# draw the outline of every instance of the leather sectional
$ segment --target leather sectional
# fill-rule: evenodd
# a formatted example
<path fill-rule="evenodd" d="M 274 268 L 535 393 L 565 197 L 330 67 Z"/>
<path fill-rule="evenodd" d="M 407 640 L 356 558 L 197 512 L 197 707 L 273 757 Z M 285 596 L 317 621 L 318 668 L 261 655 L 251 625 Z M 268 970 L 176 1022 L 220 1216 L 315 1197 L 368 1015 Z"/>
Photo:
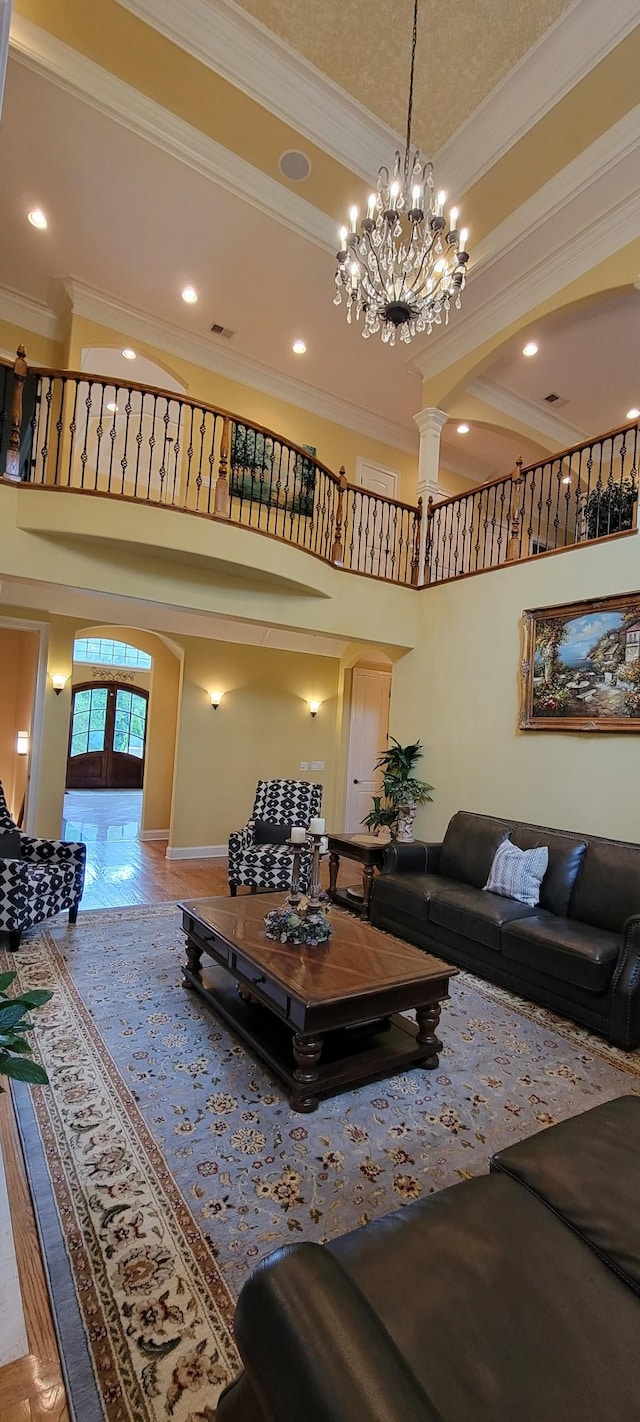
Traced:
<path fill-rule="evenodd" d="M 640 845 L 577 834 L 461 811 L 452 818 L 442 844 L 388 845 L 382 874 L 373 885 L 370 920 L 377 926 L 598 1031 L 616 1045 L 628 1050 L 640 1045 Z M 540 904 L 535 908 L 484 890 L 495 851 L 507 836 L 522 849 L 548 845 L 549 865 L 541 885 Z"/>
<path fill-rule="evenodd" d="M 640 1301 L 640 1096 L 628 1096 L 609 1102 L 502 1151 L 491 1161 L 491 1173 L 444 1189 L 327 1245 L 300 1243 L 278 1251 L 260 1264 L 241 1292 L 236 1312 L 235 1333 L 245 1370 L 221 1398 L 215 1422 L 588 1422 L 640 1422 L 640 1387 L 637 1359 Z"/>

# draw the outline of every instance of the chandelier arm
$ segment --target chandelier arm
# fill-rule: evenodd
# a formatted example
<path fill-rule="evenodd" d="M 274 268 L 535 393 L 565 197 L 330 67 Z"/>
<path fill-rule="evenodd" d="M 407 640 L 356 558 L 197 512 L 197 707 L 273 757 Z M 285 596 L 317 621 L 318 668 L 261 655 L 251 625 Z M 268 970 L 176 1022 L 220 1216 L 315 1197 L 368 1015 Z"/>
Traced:
<path fill-rule="evenodd" d="M 366 235 L 370 253 L 374 258 L 380 282 L 383 290 L 386 288 L 386 283 L 384 275 L 380 265 L 378 253 L 372 243 L 370 234 L 368 232 Z"/>

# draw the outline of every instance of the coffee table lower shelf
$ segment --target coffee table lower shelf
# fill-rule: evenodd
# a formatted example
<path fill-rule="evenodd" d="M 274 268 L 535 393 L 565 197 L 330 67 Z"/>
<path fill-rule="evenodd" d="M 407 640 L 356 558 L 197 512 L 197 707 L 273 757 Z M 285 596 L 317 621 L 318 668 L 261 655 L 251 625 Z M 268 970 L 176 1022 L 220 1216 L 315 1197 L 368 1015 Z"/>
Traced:
<path fill-rule="evenodd" d="M 219 1016 L 224 1019 L 288 1087 L 291 1109 L 305 1113 L 315 1110 L 320 1100 L 345 1089 L 390 1076 L 413 1066 L 436 1068 L 441 1043 L 434 1038 L 428 1045 L 418 1043 L 418 1028 L 404 1016 L 396 1014 L 363 1024 L 335 1029 L 313 1040 L 298 1040 L 290 1027 L 257 1000 L 250 1000 L 225 971 L 207 962 L 202 963 L 201 977 L 188 966 L 183 967 L 184 986 L 198 993 Z"/>

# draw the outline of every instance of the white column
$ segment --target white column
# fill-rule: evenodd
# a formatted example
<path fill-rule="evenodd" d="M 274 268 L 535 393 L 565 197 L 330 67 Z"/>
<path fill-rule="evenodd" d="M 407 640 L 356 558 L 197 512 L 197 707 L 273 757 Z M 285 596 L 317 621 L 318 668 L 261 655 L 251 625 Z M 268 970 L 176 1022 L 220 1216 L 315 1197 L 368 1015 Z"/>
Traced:
<path fill-rule="evenodd" d="M 440 441 L 442 429 L 449 419 L 448 415 L 440 409 L 434 407 L 424 409 L 414 416 L 420 432 L 420 442 L 418 476 L 418 496 L 422 496 L 423 508 L 419 561 L 419 585 L 424 584 L 427 528 L 427 507 L 430 496 L 435 503 L 446 497 L 439 484 Z"/>
<path fill-rule="evenodd" d="M 0 0 L 0 110 L 1 112 L 9 44 L 9 36 L 12 6 L 12 0 Z"/>

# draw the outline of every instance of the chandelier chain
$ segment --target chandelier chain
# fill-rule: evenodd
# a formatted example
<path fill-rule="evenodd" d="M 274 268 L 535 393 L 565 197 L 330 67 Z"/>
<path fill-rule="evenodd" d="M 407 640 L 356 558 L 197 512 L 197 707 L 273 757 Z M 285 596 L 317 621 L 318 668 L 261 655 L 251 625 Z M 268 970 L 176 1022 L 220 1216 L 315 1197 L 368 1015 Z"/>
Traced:
<path fill-rule="evenodd" d="M 415 59 L 417 43 L 418 0 L 414 0 L 413 24 L 409 90 L 407 120 L 407 127 L 405 157 L 405 181 L 408 177 L 408 172 L 410 157 L 414 82 Z"/>

